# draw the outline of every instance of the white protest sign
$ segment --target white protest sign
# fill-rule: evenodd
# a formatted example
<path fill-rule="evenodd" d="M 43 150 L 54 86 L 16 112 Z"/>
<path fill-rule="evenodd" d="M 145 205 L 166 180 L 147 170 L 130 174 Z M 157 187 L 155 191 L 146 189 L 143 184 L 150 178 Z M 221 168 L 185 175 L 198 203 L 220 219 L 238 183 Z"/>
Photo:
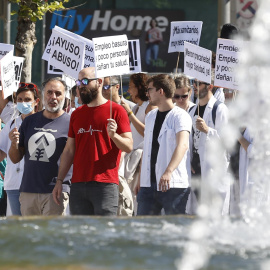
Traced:
<path fill-rule="evenodd" d="M 129 74 L 129 52 L 127 36 L 125 35 L 118 35 L 116 36 L 110 36 L 97 38 L 93 38 L 95 59 L 95 70 L 97 78 L 111 76 L 116 75 Z"/>
<path fill-rule="evenodd" d="M 49 60 L 50 65 L 60 69 L 66 74 L 74 78 L 77 78 L 80 71 L 84 65 L 84 60 L 85 44 L 82 42 L 54 29 L 53 28 L 52 39 L 52 43 L 51 52 Z"/>
<path fill-rule="evenodd" d="M 234 40 L 224 39 L 219 38 L 217 44 L 216 56 L 215 77 L 214 85 L 217 86 L 236 90 L 240 90 L 239 88 L 239 84 L 237 80 L 235 71 L 239 63 L 240 53 L 243 47 L 243 42 Z"/>
<path fill-rule="evenodd" d="M 49 60 L 48 62 L 47 69 L 47 73 L 50 74 L 63 74 L 63 71 L 54 67 L 55 66 L 50 65 Z"/>
<path fill-rule="evenodd" d="M 129 51 L 129 57 L 130 73 L 137 73 L 141 72 L 141 63 L 140 46 L 140 42 L 137 38 L 137 40 L 130 40 L 128 41 Z"/>
<path fill-rule="evenodd" d="M 90 40 L 74 33 L 57 26 L 56 26 L 52 29 L 54 29 L 65 34 L 70 36 L 81 41 L 85 43 L 85 45 L 84 68 L 89 67 L 94 67 L 94 53 L 93 42 Z M 49 60 L 52 44 L 52 37 L 50 37 L 43 54 L 42 59 L 47 61 Z"/>
<path fill-rule="evenodd" d="M 186 41 L 195 45 L 199 45 L 201 33 L 202 25 L 203 22 L 199 21 L 179 21 L 177 22 L 171 22 L 171 27 L 170 40 L 169 44 L 168 53 L 177 52 L 183 52 L 184 50 L 184 41 Z"/>
<path fill-rule="evenodd" d="M 63 74 L 62 77 L 62 81 L 63 79 L 66 83 L 68 91 L 66 93 L 66 97 L 70 99 L 71 99 L 70 90 L 75 84 L 76 86 L 75 79 L 72 78 Z"/>
<path fill-rule="evenodd" d="M 211 84 L 211 71 L 212 53 L 211 51 L 193 44 L 186 42 L 184 42 L 184 74 L 188 75 L 192 77 L 196 78 L 201 81 Z"/>
<path fill-rule="evenodd" d="M 0 65 L 2 80 L 2 86 L 4 93 L 4 99 L 13 94 L 14 89 L 16 89 L 15 75 L 14 64 L 13 55 L 13 51 L 11 51 L 5 55 L 0 61 Z"/>
<path fill-rule="evenodd" d="M 13 56 L 14 64 L 15 75 L 15 79 L 16 89 L 15 87 L 14 92 L 16 92 L 18 88 L 21 78 L 21 74 L 23 66 L 24 58 L 22 57 Z"/>
<path fill-rule="evenodd" d="M 14 50 L 14 45 L 10 44 L 0 43 L 0 59 L 2 59 L 7 53 L 11 51 L 13 52 Z M 1 73 L 0 75 L 0 81 L 1 79 Z"/>

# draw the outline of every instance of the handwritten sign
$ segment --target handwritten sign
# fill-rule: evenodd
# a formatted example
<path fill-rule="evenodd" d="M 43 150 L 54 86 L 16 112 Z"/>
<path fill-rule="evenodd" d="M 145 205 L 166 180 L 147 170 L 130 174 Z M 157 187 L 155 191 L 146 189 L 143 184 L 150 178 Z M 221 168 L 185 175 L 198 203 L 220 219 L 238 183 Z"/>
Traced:
<path fill-rule="evenodd" d="M 184 73 L 189 76 L 194 77 L 201 81 L 212 84 L 211 83 L 211 71 L 212 53 L 211 51 L 193 44 L 186 42 L 184 42 Z"/>
<path fill-rule="evenodd" d="M 0 59 L 2 59 L 5 55 L 11 51 L 13 52 L 14 50 L 14 45 L 10 44 L 0 43 Z M 1 73 L 0 75 L 0 81 L 1 79 Z M 0 89 L 1 91 L 1 87 Z"/>
<path fill-rule="evenodd" d="M 2 88 L 4 92 L 4 99 L 13 94 L 14 89 L 16 89 L 15 70 L 14 68 L 13 51 L 11 51 L 5 55 L 0 61 L 0 65 L 2 80 Z"/>
<path fill-rule="evenodd" d="M 169 44 L 168 53 L 177 52 L 183 52 L 184 50 L 184 42 L 186 41 L 195 45 L 199 45 L 201 33 L 202 26 L 202 22 L 200 21 L 179 21 L 177 22 L 171 22 L 171 27 L 170 40 Z"/>
<path fill-rule="evenodd" d="M 128 41 L 129 51 L 129 59 L 130 73 L 137 73 L 141 72 L 141 63 L 140 46 L 140 42 L 137 38 L 137 40 L 130 40 Z"/>
<path fill-rule="evenodd" d="M 77 78 L 80 71 L 84 66 L 84 60 L 85 44 L 82 42 L 73 38 L 70 36 L 58 31 L 53 28 L 52 39 L 52 44 L 50 56 L 49 61 L 50 65 L 60 69 L 65 73 L 69 75 L 74 78 Z"/>
<path fill-rule="evenodd" d="M 234 40 L 224 39 L 219 38 L 217 44 L 216 56 L 215 77 L 214 85 L 217 86 L 231 89 L 240 90 L 238 81 L 236 77 L 236 73 L 235 71 L 238 65 L 239 65 L 240 53 L 243 47 L 243 42 Z"/>
<path fill-rule="evenodd" d="M 93 38 L 95 59 L 95 67 L 96 77 L 104 77 L 116 75 L 129 74 L 129 52 L 127 36 L 125 35 L 119 35 L 117 36 L 110 36 L 97 38 Z"/>

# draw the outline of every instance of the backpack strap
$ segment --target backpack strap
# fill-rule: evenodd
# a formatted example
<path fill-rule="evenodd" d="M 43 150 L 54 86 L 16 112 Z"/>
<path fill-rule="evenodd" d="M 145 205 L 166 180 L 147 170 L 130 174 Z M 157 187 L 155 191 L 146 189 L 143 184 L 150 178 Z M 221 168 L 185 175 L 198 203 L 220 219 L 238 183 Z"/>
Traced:
<path fill-rule="evenodd" d="M 223 102 L 221 102 L 218 100 L 217 99 L 213 106 L 212 113 L 212 120 L 215 126 L 216 115 L 216 113 L 218 106 Z"/>

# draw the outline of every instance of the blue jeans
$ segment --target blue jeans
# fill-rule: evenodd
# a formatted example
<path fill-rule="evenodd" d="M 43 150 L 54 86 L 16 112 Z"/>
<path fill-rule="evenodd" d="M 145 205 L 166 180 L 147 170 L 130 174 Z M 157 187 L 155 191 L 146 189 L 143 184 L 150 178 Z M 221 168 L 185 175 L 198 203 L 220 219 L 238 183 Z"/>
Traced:
<path fill-rule="evenodd" d="M 149 43 L 148 45 L 147 43 L 147 47 L 145 55 L 145 60 L 147 65 L 150 66 L 151 62 L 151 59 L 156 60 L 157 60 L 158 56 L 159 49 L 159 45 L 157 44 L 153 44 Z"/>
<path fill-rule="evenodd" d="M 163 207 L 166 215 L 185 214 L 186 206 L 188 198 L 190 192 L 190 188 L 172 188 L 165 192 L 157 191 L 157 187 L 156 183 L 151 185 L 151 187 L 141 187 L 137 196 L 138 206 L 137 215 L 160 215 Z"/>
<path fill-rule="evenodd" d="M 12 216 L 13 215 L 17 215 L 21 216 L 21 212 L 20 208 L 21 206 L 19 200 L 20 193 L 19 190 L 6 190 L 7 196 L 8 201 L 10 206 Z"/>
<path fill-rule="evenodd" d="M 71 215 L 92 215 L 111 216 L 115 216 L 117 215 L 119 195 L 119 188 L 117 184 L 109 183 L 105 183 L 94 181 L 88 182 L 81 182 L 72 184 L 70 190 L 70 198 L 69 203 Z"/>

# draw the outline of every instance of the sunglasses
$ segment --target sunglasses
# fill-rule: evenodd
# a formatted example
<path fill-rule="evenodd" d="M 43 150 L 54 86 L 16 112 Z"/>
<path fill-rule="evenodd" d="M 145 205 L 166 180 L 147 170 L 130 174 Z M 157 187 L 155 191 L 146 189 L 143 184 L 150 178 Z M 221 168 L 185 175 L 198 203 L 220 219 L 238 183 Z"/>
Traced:
<path fill-rule="evenodd" d="M 199 85 L 199 86 L 203 84 L 207 85 L 211 85 L 208 83 L 203 82 L 195 80 L 194 79 L 193 84 L 198 85 Z"/>
<path fill-rule="evenodd" d="M 36 85 L 31 83 L 19 83 L 19 88 L 23 88 L 22 89 L 26 88 L 32 90 L 32 89 L 36 91 L 36 93 L 38 93 L 38 89 Z"/>
<path fill-rule="evenodd" d="M 87 85 L 92 81 L 95 80 L 97 80 L 97 78 L 90 79 L 86 78 L 81 79 L 83 80 L 79 80 L 79 79 L 75 81 L 75 82 L 78 87 L 82 85 L 86 86 Z"/>
<path fill-rule="evenodd" d="M 176 94 L 174 95 L 174 99 L 186 99 L 188 96 L 188 94 L 184 95 L 180 95 Z"/>
<path fill-rule="evenodd" d="M 112 87 L 110 86 L 115 86 L 117 84 L 112 84 L 110 85 L 103 85 L 103 89 L 106 90 L 110 89 Z"/>

